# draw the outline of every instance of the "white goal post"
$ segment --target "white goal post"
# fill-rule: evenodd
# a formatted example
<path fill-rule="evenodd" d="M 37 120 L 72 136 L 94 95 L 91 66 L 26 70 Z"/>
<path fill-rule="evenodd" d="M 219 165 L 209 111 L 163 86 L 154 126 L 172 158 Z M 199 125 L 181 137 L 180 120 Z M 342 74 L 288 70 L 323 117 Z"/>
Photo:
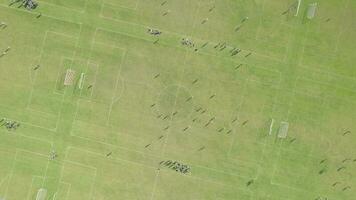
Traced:
<path fill-rule="evenodd" d="M 36 200 L 45 200 L 47 195 L 47 190 L 43 188 L 40 188 L 37 193 L 36 198 Z"/>
<path fill-rule="evenodd" d="M 83 87 L 84 82 L 85 78 L 85 73 L 81 73 L 78 86 L 79 89 L 82 89 Z"/>
<path fill-rule="evenodd" d="M 298 16 L 299 11 L 301 3 L 302 0 L 298 0 L 297 4 L 298 2 L 297 7 L 297 8 L 295 16 Z"/>

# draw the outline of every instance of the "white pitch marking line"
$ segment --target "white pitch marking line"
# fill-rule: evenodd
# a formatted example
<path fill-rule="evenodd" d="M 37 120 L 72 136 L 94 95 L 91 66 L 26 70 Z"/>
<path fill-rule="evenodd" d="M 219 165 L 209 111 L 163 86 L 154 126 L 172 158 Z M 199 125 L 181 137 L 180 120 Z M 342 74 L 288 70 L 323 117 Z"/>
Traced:
<path fill-rule="evenodd" d="M 336 42 L 334 53 L 335 54 L 337 53 L 339 49 L 339 45 L 342 34 L 344 30 L 342 30 L 342 26 L 341 26 L 337 37 Z M 345 8 L 344 9 L 345 11 L 343 15 L 344 15 L 343 17 L 344 19 L 347 14 L 347 8 L 350 1 L 350 0 L 345 4 Z"/>
<path fill-rule="evenodd" d="M 12 177 L 14 173 L 14 170 L 17 158 L 18 151 L 16 147 L 16 151 L 12 165 L 12 167 L 10 171 L 9 180 L 9 182 L 6 188 L 4 197 L 5 199 L 7 198 L 9 186 L 11 182 Z"/>
<path fill-rule="evenodd" d="M 29 107 L 31 103 L 32 97 L 34 91 L 34 87 L 36 82 L 36 79 L 38 72 L 35 72 L 32 85 L 32 89 L 31 89 L 29 98 L 26 108 L 28 108 Z M 42 55 L 44 51 L 45 43 L 46 45 L 46 40 L 48 35 L 48 31 L 46 31 L 43 39 L 41 43 L 41 49 L 39 57 L 39 63 L 40 63 L 42 59 Z"/>
<path fill-rule="evenodd" d="M 134 10 L 138 10 L 139 0 L 136 0 L 136 4 Z"/>
<path fill-rule="evenodd" d="M 27 198 L 25 199 L 30 200 L 31 196 L 31 191 L 33 187 L 33 185 L 34 179 L 38 178 L 45 179 L 43 177 L 37 176 L 32 176 L 31 184 L 28 192 L 27 197 Z"/>
<path fill-rule="evenodd" d="M 241 102 L 238 107 L 238 109 L 239 111 L 244 103 L 246 95 L 248 85 L 250 81 L 249 77 L 247 77 L 247 80 L 246 78 L 245 83 L 243 87 L 242 98 Z M 233 137 L 229 150 L 227 155 L 229 155 L 226 157 L 230 157 L 233 147 L 235 143 L 235 140 L 237 136 L 236 136 L 234 137 Z M 240 114 L 238 112 L 237 116 L 238 120 L 240 118 Z"/>
<path fill-rule="evenodd" d="M 9 178 L 9 174 L 5 176 L 0 183 L 0 186 L 2 186 L 2 183 L 3 185 L 8 178 Z"/>
<path fill-rule="evenodd" d="M 116 81 L 113 93 L 111 100 L 111 102 L 109 108 L 107 120 L 106 124 L 109 125 L 110 123 L 110 118 L 113 106 L 115 102 L 115 99 L 116 91 L 118 87 L 120 80 L 121 75 L 121 71 L 123 67 L 123 63 L 124 63 L 126 58 L 127 52 L 125 51 L 121 57 L 120 68 L 117 73 Z M 119 97 L 120 99 L 120 96 Z"/>
<path fill-rule="evenodd" d="M 272 134 L 272 130 L 274 122 L 274 120 L 272 117 L 271 122 L 269 130 L 269 135 L 271 135 Z"/>
<path fill-rule="evenodd" d="M 302 0 L 298 0 L 297 10 L 295 15 L 293 16 L 298 16 L 299 11 L 301 3 Z"/>
<path fill-rule="evenodd" d="M 77 13 L 83 14 L 85 10 L 81 9 L 82 10 L 78 9 L 72 8 L 66 6 L 60 5 L 55 4 L 42 1 L 41 0 L 41 4 L 46 4 L 54 7 L 66 9 Z"/>
<path fill-rule="evenodd" d="M 10 7 L 6 5 L 0 4 L 1 7 L 6 7 L 4 8 L 16 10 L 16 12 L 23 12 L 28 14 L 37 15 L 39 14 L 37 13 L 36 13 L 29 11 L 25 9 L 19 9 L 12 7 Z M 58 21 L 59 21 L 75 24 L 79 25 L 80 24 L 74 21 L 71 21 L 63 19 L 58 18 L 51 16 L 43 14 L 41 15 L 51 19 Z"/>

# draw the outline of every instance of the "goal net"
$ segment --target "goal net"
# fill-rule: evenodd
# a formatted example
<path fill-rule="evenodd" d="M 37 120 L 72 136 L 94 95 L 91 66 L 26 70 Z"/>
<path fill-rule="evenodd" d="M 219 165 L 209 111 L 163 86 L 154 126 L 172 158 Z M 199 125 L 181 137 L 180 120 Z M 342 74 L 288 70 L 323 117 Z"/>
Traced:
<path fill-rule="evenodd" d="M 64 81 L 64 85 L 66 86 L 73 85 L 74 80 L 75 76 L 75 71 L 71 69 L 67 69 Z"/>
<path fill-rule="evenodd" d="M 313 19 L 315 16 L 317 5 L 317 3 L 311 3 L 313 4 L 309 4 L 307 14 L 307 18 L 309 19 Z"/>
<path fill-rule="evenodd" d="M 280 127 L 278 133 L 278 138 L 286 138 L 288 133 L 289 123 L 287 122 L 281 122 Z"/>
<path fill-rule="evenodd" d="M 37 193 L 36 200 L 45 200 L 46 199 L 47 191 L 46 189 L 42 188 L 40 188 Z"/>

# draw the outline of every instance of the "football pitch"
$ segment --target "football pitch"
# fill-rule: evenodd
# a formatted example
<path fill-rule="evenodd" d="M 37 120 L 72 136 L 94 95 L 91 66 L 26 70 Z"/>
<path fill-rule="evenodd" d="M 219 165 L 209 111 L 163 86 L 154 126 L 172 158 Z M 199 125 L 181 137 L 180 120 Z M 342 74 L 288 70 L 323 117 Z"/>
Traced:
<path fill-rule="evenodd" d="M 37 9 L 25 9 L 20 2 L 10 5 L 10 0 L 0 0 L 0 200 L 312 200 L 355 200 L 356 178 L 356 38 L 356 0 L 200 0 L 39 0 Z M 317 2 L 314 16 L 311 4 Z"/>

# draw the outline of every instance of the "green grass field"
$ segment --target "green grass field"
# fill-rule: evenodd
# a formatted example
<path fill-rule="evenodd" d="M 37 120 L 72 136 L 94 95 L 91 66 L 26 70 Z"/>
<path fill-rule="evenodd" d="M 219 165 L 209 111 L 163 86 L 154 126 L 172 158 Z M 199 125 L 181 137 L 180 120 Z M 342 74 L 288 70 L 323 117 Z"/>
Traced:
<path fill-rule="evenodd" d="M 0 28 L 0 53 L 11 47 L 0 59 L 0 119 L 4 119 L 0 128 L 0 200 L 34 200 L 40 187 L 47 190 L 46 200 L 314 200 L 320 197 L 332 200 L 355 200 L 356 176 L 356 53 L 356 0 L 303 0 L 297 17 L 294 10 L 282 15 L 296 0 L 131 0 L 41 0 L 37 9 L 31 11 L 9 4 L 9 0 L 0 0 L 0 22 L 6 23 L 7 27 Z M 190 166 L 190 173 L 183 174 L 159 164 L 168 160 L 176 161 Z M 72 86 L 63 86 L 67 68 L 77 71 Z M 315 19 L 306 19 L 308 3 L 318 2 Z M 289 122 L 287 138 L 277 138 L 281 122 Z M 15 121 L 21 124 L 16 130 L 10 130 L 3 124 L 7 121 Z M 181 44 L 182 38 L 188 38 L 196 44 L 193 48 Z M 148 28 L 159 29 L 163 34 L 155 37 L 147 32 Z M 78 88 L 80 73 L 85 74 L 82 90 Z M 234 47 L 242 50 L 238 55 L 230 56 Z M 59 155 L 54 159 L 49 159 L 52 151 Z"/>

